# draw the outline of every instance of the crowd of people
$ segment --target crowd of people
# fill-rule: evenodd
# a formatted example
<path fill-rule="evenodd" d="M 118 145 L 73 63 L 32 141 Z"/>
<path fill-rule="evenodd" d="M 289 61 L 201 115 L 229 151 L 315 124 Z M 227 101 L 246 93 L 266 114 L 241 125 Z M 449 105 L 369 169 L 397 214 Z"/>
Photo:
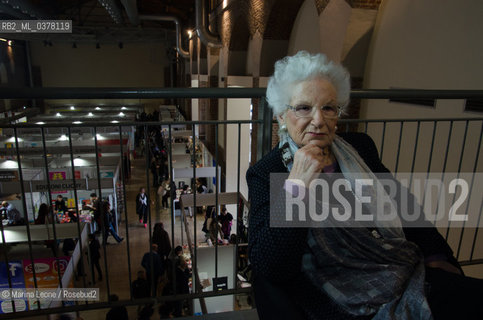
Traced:
<path fill-rule="evenodd" d="M 183 253 L 183 249 L 180 245 L 172 249 L 170 238 L 168 233 L 164 228 L 163 222 L 157 222 L 153 229 L 151 249 L 143 255 L 141 262 L 143 269 L 138 271 L 137 278 L 132 284 L 132 294 L 134 299 L 140 299 L 152 296 L 162 295 L 185 294 L 189 293 L 189 283 L 191 276 L 191 271 L 188 267 L 187 258 Z M 182 299 L 175 301 L 168 301 L 160 305 L 159 312 L 161 318 L 167 318 L 171 316 L 178 317 L 183 316 L 183 311 L 186 301 Z M 138 306 L 138 319 L 144 319 L 153 313 L 153 304 L 146 304 Z"/>

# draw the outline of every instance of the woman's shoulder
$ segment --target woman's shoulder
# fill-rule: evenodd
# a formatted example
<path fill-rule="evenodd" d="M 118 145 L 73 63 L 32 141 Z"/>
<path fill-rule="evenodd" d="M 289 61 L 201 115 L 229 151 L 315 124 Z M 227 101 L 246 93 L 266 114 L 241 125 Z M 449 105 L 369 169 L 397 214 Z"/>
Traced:
<path fill-rule="evenodd" d="M 252 166 L 247 170 L 247 175 L 257 173 L 265 173 L 269 174 L 271 172 L 284 172 L 287 170 L 283 164 L 281 156 L 281 149 L 277 146 L 272 149 L 269 153 L 264 156 Z"/>
<path fill-rule="evenodd" d="M 355 147 L 360 145 L 361 144 L 374 144 L 373 140 L 372 139 L 368 134 L 360 132 L 341 132 L 343 133 L 338 133 L 339 136 L 347 142 Z"/>
<path fill-rule="evenodd" d="M 390 172 L 382 163 L 380 159 L 378 150 L 372 138 L 368 135 L 364 133 L 356 132 L 340 133 L 339 136 L 352 146 L 359 154 L 373 172 Z"/>
<path fill-rule="evenodd" d="M 375 153 L 378 154 L 377 148 L 373 140 L 368 134 L 360 132 L 348 132 L 344 133 L 337 134 L 348 143 L 355 149 L 363 156 L 367 154 L 371 154 Z"/>

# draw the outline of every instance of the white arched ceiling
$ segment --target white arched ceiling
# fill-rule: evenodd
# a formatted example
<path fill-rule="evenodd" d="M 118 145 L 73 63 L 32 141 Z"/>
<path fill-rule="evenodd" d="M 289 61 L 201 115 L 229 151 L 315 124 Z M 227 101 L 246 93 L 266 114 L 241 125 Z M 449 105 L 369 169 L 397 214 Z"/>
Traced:
<path fill-rule="evenodd" d="M 377 10 L 354 8 L 351 14 L 342 51 L 341 60 L 343 64 L 349 71 L 352 77 L 362 77 L 364 74 L 365 64 L 370 43 L 377 15 Z"/>
<path fill-rule="evenodd" d="M 289 41 L 288 50 L 288 55 L 293 55 L 299 51 L 304 50 L 313 53 L 321 52 L 320 40 L 319 19 L 314 0 L 306 0 L 302 5 L 295 20 Z"/>
<path fill-rule="evenodd" d="M 350 20 L 352 9 L 348 3 L 344 0 L 331 0 L 327 6 L 322 12 L 319 17 L 320 25 L 320 40 L 321 52 L 325 53 L 328 57 L 330 59 L 337 62 L 341 61 L 342 53 L 348 25 Z"/>
<path fill-rule="evenodd" d="M 319 16 L 314 0 L 305 0 L 299 11 L 293 27 L 289 43 L 288 54 L 294 54 L 302 49 L 313 53 L 320 52 L 326 54 L 329 59 L 337 62 L 341 61 L 347 29 L 350 19 L 352 10 L 349 4 L 344 0 L 331 0 Z"/>

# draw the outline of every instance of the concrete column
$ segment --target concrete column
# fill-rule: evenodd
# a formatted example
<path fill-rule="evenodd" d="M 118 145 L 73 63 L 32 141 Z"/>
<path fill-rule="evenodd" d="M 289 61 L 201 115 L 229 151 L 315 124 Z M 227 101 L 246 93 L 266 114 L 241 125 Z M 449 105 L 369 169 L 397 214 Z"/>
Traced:
<path fill-rule="evenodd" d="M 238 124 L 229 124 L 226 129 L 226 192 L 237 192 L 238 152 Z M 249 166 L 250 157 L 250 128 L 248 124 L 241 125 L 240 156 L 240 192 L 246 199 L 248 196 L 248 189 L 245 177 L 246 172 Z M 250 111 L 251 99 L 227 99 L 226 120 L 250 120 Z M 252 77 L 228 77 L 228 87 L 251 87 L 252 83 Z M 226 206 L 236 221 L 236 205 Z"/>

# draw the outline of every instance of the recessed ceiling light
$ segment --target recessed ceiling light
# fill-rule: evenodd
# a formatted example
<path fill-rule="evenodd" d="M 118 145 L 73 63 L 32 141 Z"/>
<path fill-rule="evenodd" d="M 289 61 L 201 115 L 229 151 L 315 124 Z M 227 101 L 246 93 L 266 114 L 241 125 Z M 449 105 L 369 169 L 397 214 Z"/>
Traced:
<path fill-rule="evenodd" d="M 100 107 L 96 107 L 95 110 L 101 110 L 101 108 Z"/>
<path fill-rule="evenodd" d="M 116 120 L 112 120 L 114 121 L 111 121 L 111 123 L 118 123 L 120 122 Z"/>
<path fill-rule="evenodd" d="M 75 107 L 73 106 L 70 107 L 71 110 L 75 110 Z"/>
<path fill-rule="evenodd" d="M 15 143 L 15 137 L 9 137 L 11 138 L 7 139 L 7 142 Z M 19 142 L 25 141 L 21 138 L 19 137 L 17 138 Z"/>
<path fill-rule="evenodd" d="M 74 166 L 87 166 L 88 164 L 89 163 L 85 160 L 81 158 L 75 158 L 73 162 L 74 162 Z"/>
<path fill-rule="evenodd" d="M 92 112 L 89 112 L 87 116 L 92 117 L 94 116 Z"/>
<path fill-rule="evenodd" d="M 61 117 L 61 114 L 60 113 L 56 113 L 57 118 L 58 117 Z"/>
<path fill-rule="evenodd" d="M 42 125 L 46 123 L 41 121 L 40 122 L 36 122 L 37 125 Z"/>
<path fill-rule="evenodd" d="M 124 105 L 121 109 L 122 110 L 126 110 L 127 109 Z"/>
<path fill-rule="evenodd" d="M 124 117 L 126 115 L 122 112 L 120 112 L 119 115 L 120 117 Z"/>
<path fill-rule="evenodd" d="M 83 122 L 79 121 L 74 121 L 73 124 L 80 124 Z"/>

